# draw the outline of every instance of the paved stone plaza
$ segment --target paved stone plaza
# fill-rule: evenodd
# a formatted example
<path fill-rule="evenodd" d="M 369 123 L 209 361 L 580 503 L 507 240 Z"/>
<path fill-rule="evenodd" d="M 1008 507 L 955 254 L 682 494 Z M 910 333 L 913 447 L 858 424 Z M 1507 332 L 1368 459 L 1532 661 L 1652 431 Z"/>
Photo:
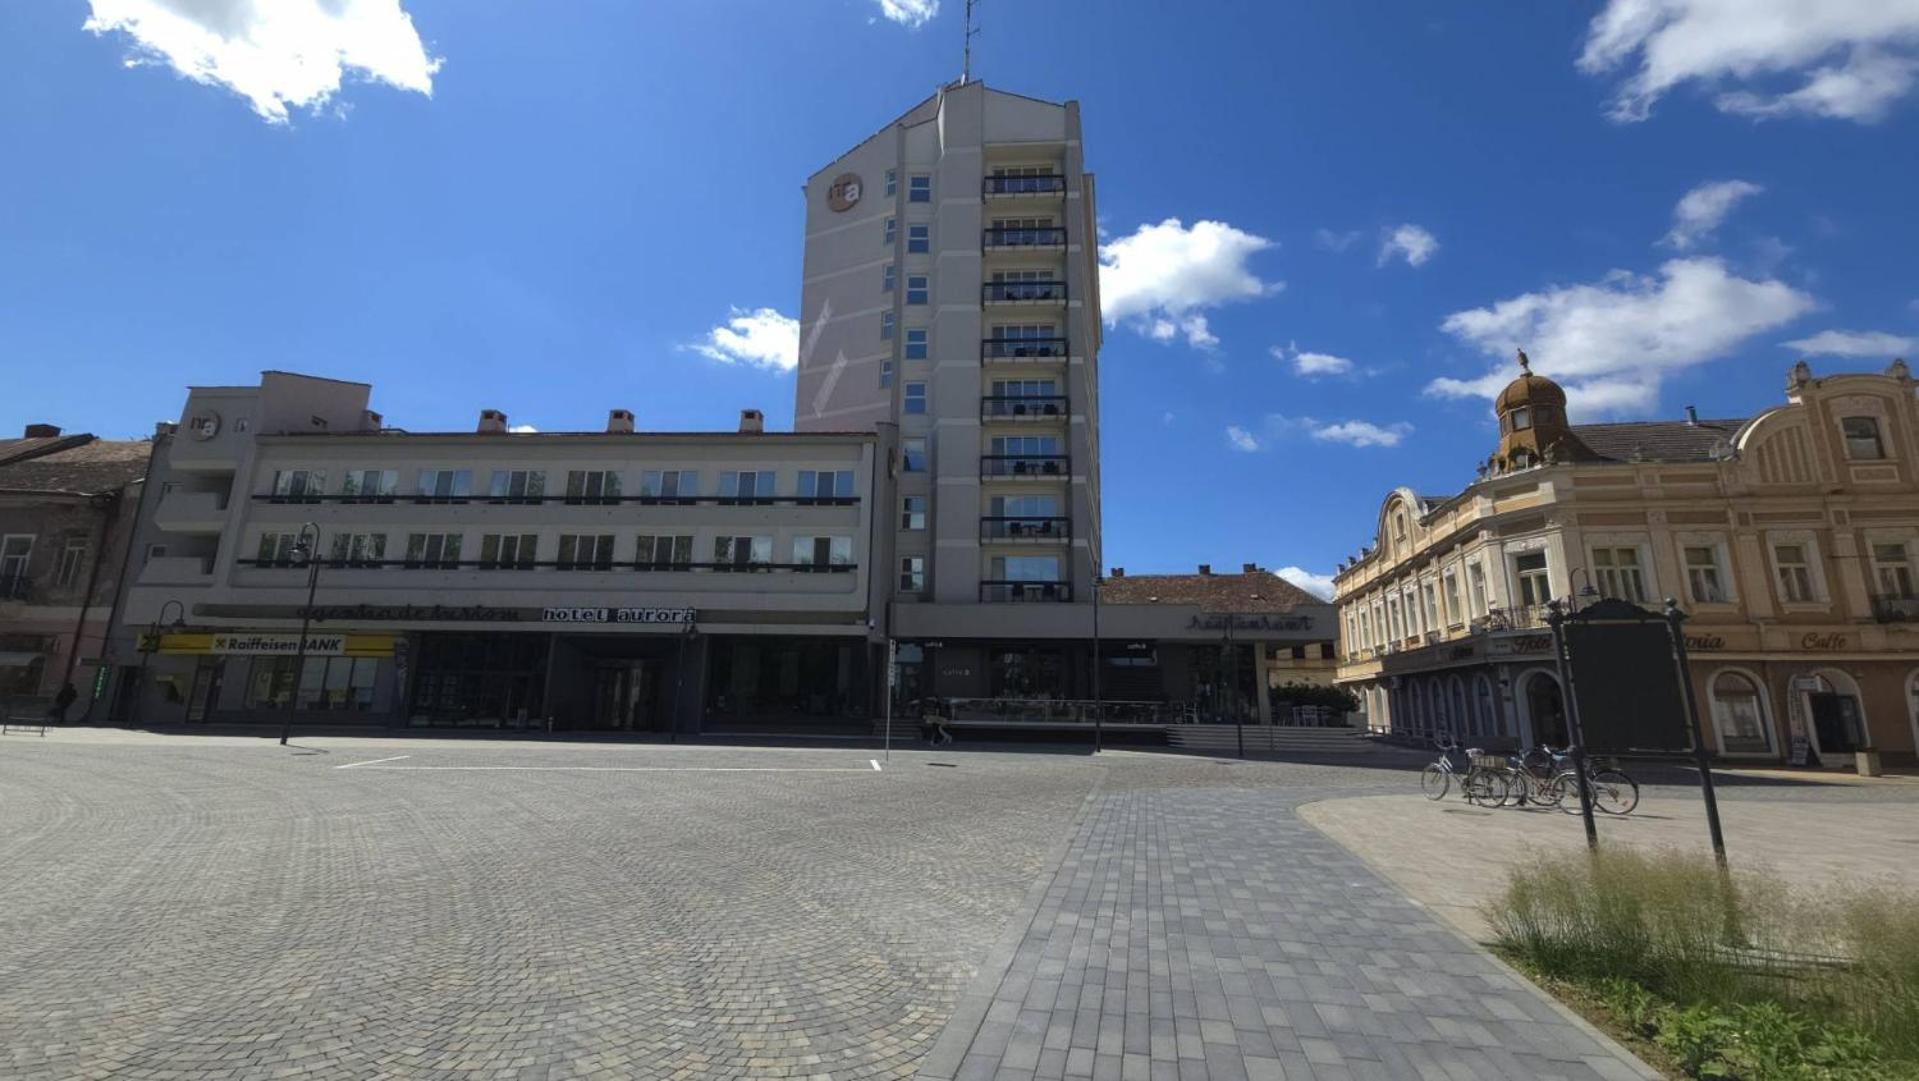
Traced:
<path fill-rule="evenodd" d="M 1314 1078 L 1624 1078 L 1642 1070 L 1293 813 L 1303 802 L 1406 791 L 1416 780 L 1402 769 L 1226 761 L 1145 753 L 896 752 L 881 771 L 869 749 L 775 749 L 331 739 L 273 741 L 62 732 L 0 740 L 0 1075 L 23 1078 L 543 1077 Z"/>

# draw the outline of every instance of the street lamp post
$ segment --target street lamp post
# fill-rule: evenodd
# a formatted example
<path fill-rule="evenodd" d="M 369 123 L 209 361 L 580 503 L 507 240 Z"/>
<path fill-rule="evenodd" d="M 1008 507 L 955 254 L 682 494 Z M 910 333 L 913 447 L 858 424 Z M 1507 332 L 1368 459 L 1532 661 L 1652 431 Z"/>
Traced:
<path fill-rule="evenodd" d="M 293 682 L 290 689 L 279 743 L 284 746 L 288 743 L 296 711 L 303 674 L 308 632 L 311 620 L 320 566 L 318 553 L 319 527 L 312 521 L 303 524 L 291 554 L 295 564 L 306 567 L 308 582 L 306 603 L 302 610 L 301 626 L 296 646 Z"/>
<path fill-rule="evenodd" d="M 684 686 L 687 644 L 697 631 L 697 618 L 689 618 L 683 622 L 678 638 L 678 656 L 676 662 L 674 700 L 672 714 L 669 723 L 669 741 L 676 744 L 681 715 L 684 708 Z"/>
<path fill-rule="evenodd" d="M 1095 730 L 1095 748 L 1096 754 L 1103 750 L 1103 705 L 1101 679 L 1103 659 L 1101 653 L 1100 614 L 1102 575 L 1096 566 L 1091 580 L 1092 592 L 1092 690 Z"/>
<path fill-rule="evenodd" d="M 171 626 L 175 628 L 184 626 L 185 605 L 176 599 L 165 602 L 149 626 L 148 636 L 144 646 L 138 681 L 139 693 L 135 698 L 135 713 L 134 722 L 138 722 L 143 711 L 140 706 L 148 687 L 148 675 L 151 656 L 158 651 L 160 633 L 169 609 L 177 607 L 179 612 Z"/>

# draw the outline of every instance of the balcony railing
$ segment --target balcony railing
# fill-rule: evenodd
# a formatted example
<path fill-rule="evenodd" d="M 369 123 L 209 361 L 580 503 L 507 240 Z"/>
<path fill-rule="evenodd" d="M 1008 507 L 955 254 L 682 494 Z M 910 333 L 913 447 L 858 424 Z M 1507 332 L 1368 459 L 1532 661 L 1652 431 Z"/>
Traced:
<path fill-rule="evenodd" d="M 677 561 L 589 559 L 583 560 L 461 559 L 431 558 L 423 556 L 415 559 L 321 559 L 320 564 L 327 569 L 362 569 L 527 571 L 538 570 L 597 572 L 631 571 L 654 572 L 783 572 L 835 574 L 856 572 L 859 566 L 855 563 L 785 562 L 683 562 Z M 306 569 L 307 565 L 288 559 L 243 559 L 235 560 L 238 566 L 260 569 Z"/>
<path fill-rule="evenodd" d="M 1005 228 L 988 228 L 983 231 L 983 243 L 986 248 L 1049 247 L 1063 247 L 1066 243 L 1066 230 L 1061 227 L 1009 227 Z"/>
<path fill-rule="evenodd" d="M 983 181 L 983 195 L 1052 194 L 1065 193 L 1067 179 L 1062 175 L 996 175 L 985 177 Z"/>
<path fill-rule="evenodd" d="M 981 477 L 1064 477 L 1070 475 L 1070 458 L 1066 455 L 1023 455 L 990 454 L 981 456 Z"/>
<path fill-rule="evenodd" d="M 980 534 L 983 540 L 1005 539 L 1010 540 L 1039 539 L 1063 540 L 1071 538 L 1071 519 L 1066 517 L 998 516 L 983 516 L 980 523 L 981 527 Z"/>
<path fill-rule="evenodd" d="M 1068 415 L 1068 399 L 1064 396 L 1014 395 L 989 395 L 981 398 L 981 419 L 1062 417 Z"/>
<path fill-rule="evenodd" d="M 405 495 L 377 497 L 335 494 L 291 497 L 300 502 L 317 503 L 393 503 L 396 499 L 415 504 L 529 504 L 677 506 L 704 505 L 735 506 L 743 505 L 754 506 L 786 505 L 803 506 L 858 506 L 860 496 L 740 495 L 542 495 L 498 496 L 475 494 L 448 496 L 410 493 Z M 288 502 L 290 497 L 258 494 L 252 497 L 255 501 Z"/>
<path fill-rule="evenodd" d="M 984 283 L 982 289 L 982 301 L 987 304 L 1012 303 L 1043 303 L 1054 304 L 1063 303 L 1067 298 L 1067 287 L 1065 281 L 1049 280 L 1020 280 L 1016 281 L 994 281 Z"/>
<path fill-rule="evenodd" d="M 1001 359 L 1033 359 L 1064 358 L 1068 356 L 1068 340 L 1064 337 L 1035 337 L 1031 338 L 987 338 L 982 340 L 981 353 L 982 360 Z"/>
<path fill-rule="evenodd" d="M 30 578 L 24 574 L 0 575 L 0 600 L 15 601 L 23 601 L 29 598 L 32 582 Z"/>
<path fill-rule="evenodd" d="M 1051 603 L 1070 602 L 1072 598 L 1071 583 L 1064 582 L 987 580 L 980 583 L 980 599 L 982 603 Z"/>
<path fill-rule="evenodd" d="M 1872 608 L 1874 619 L 1881 623 L 1900 623 L 1919 622 L 1919 598 L 1909 595 L 1874 595 L 1872 599 Z"/>
<path fill-rule="evenodd" d="M 1493 608 L 1487 615 L 1475 618 L 1469 627 L 1474 634 L 1495 631 L 1540 629 L 1550 626 L 1546 620 L 1550 610 L 1544 604 L 1503 609 Z"/>

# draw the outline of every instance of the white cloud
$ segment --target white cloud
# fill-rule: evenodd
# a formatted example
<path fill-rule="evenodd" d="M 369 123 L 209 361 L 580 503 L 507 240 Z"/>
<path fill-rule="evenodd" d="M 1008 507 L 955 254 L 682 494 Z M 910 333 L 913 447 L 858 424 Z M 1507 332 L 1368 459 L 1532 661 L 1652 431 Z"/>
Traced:
<path fill-rule="evenodd" d="M 771 308 L 748 310 L 733 308 L 727 323 L 710 329 L 705 340 L 689 347 L 705 356 L 726 363 L 743 363 L 777 371 L 790 371 L 797 366 L 799 347 L 799 322 Z"/>
<path fill-rule="evenodd" d="M 1339 232 L 1324 228 L 1319 228 L 1314 231 L 1314 244 L 1325 250 L 1337 253 L 1343 253 L 1359 240 L 1363 234 L 1358 230 Z"/>
<path fill-rule="evenodd" d="M 1323 600 L 1332 599 L 1334 589 L 1333 576 L 1311 572 L 1297 566 L 1288 565 L 1273 572 L 1277 576 Z"/>
<path fill-rule="evenodd" d="M 1396 258 L 1403 258 L 1409 266 L 1418 267 L 1428 261 L 1440 246 L 1434 235 L 1424 228 L 1415 224 L 1407 223 L 1386 231 L 1383 235 L 1377 263 L 1382 266 Z"/>
<path fill-rule="evenodd" d="M 1312 428 L 1311 433 L 1314 438 L 1324 441 L 1345 443 L 1357 447 L 1379 446 L 1384 447 L 1396 446 L 1414 430 L 1410 424 L 1400 423 L 1384 426 L 1367 421 L 1347 421 L 1338 423 L 1324 424 Z"/>
<path fill-rule="evenodd" d="M 1590 25 L 1578 68 L 1594 76 L 1627 70 L 1608 113 L 1617 121 L 1642 121 L 1662 95 L 1684 83 L 1695 81 L 1716 92 L 1715 105 L 1724 112 L 1761 118 L 1798 114 L 1868 122 L 1879 118 L 1911 89 L 1919 69 L 1919 0 L 1611 0 Z M 1799 80 L 1798 88 L 1779 93 L 1781 80 Z"/>
<path fill-rule="evenodd" d="M 400 0 L 91 0 L 91 15 L 82 28 L 99 36 L 121 31 L 133 39 L 134 51 L 128 65 L 164 63 L 181 75 L 203 84 L 224 86 L 248 100 L 258 115 L 273 123 L 287 122 L 289 108 L 320 108 L 337 93 L 347 74 L 432 96 L 432 79 L 443 61 L 430 57 Z"/>
<path fill-rule="evenodd" d="M 509 426 L 509 432 L 516 434 L 529 434 L 536 433 L 540 430 L 535 426 L 531 424 L 520 424 Z"/>
<path fill-rule="evenodd" d="M 1194 347 L 1209 348 L 1219 343 L 1201 310 L 1232 302 L 1270 295 L 1284 288 L 1283 283 L 1262 281 L 1246 264 L 1253 255 L 1273 246 L 1273 242 L 1221 222 L 1201 220 L 1186 228 L 1179 219 L 1169 218 L 1159 223 L 1140 226 L 1134 233 L 1100 246 L 1100 284 L 1103 317 L 1110 326 L 1126 321 L 1156 341 L 1169 342 L 1182 335 Z"/>
<path fill-rule="evenodd" d="M 1782 343 L 1787 347 L 1809 356 L 1882 357 L 1904 356 L 1919 351 L 1919 338 L 1874 331 L 1826 330 L 1805 338 Z"/>
<path fill-rule="evenodd" d="M 1762 191 L 1762 186 L 1743 180 L 1725 180 L 1702 183 L 1686 193 L 1675 206 L 1673 227 L 1661 243 L 1682 250 L 1689 248 L 1718 228 L 1739 202 Z"/>
<path fill-rule="evenodd" d="M 938 14 L 940 4 L 939 0 L 878 0 L 880 11 L 885 18 L 909 28 L 919 28 Z"/>
<path fill-rule="evenodd" d="M 1225 432 L 1228 442 L 1234 449 L 1244 452 L 1254 452 L 1260 449 L 1260 445 L 1257 439 L 1244 428 L 1237 426 L 1228 426 Z"/>
<path fill-rule="evenodd" d="M 1790 323 L 1815 308 L 1815 298 L 1778 280 L 1751 280 L 1732 275 L 1718 258 L 1697 257 L 1669 260 L 1655 276 L 1614 271 L 1595 283 L 1553 287 L 1449 315 L 1441 325 L 1443 331 L 1501 361 L 1491 372 L 1473 379 L 1439 378 L 1428 384 L 1427 393 L 1448 397 L 1494 396 L 1516 374 L 1508 361 L 1516 347 L 1526 347 L 1538 371 L 1563 383 L 1575 411 L 1613 412 L 1651 407 L 1664 374 L 1723 356 L 1754 336 Z"/>
<path fill-rule="evenodd" d="M 1295 344 L 1290 347 L 1272 346 L 1269 351 L 1274 357 L 1282 362 L 1290 364 L 1295 374 L 1309 378 L 1321 376 L 1338 376 L 1352 374 L 1356 369 L 1355 362 L 1347 358 L 1325 353 L 1300 351 Z"/>

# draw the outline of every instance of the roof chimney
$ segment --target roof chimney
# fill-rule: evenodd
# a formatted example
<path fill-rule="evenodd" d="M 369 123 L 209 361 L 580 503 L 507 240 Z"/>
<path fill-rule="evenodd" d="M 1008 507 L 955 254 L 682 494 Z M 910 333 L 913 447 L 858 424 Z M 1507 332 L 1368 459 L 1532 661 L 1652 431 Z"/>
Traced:
<path fill-rule="evenodd" d="M 55 438 L 63 434 L 60 426 L 42 423 L 30 423 L 25 426 L 23 438 Z"/>
<path fill-rule="evenodd" d="M 1251 562 L 1247 562 L 1242 564 L 1242 573 L 1248 574 L 1257 573 L 1260 569 L 1256 563 Z"/>
<path fill-rule="evenodd" d="M 1210 576 L 1212 573 L 1212 569 L 1210 564 L 1198 564 L 1198 573 L 1203 576 Z"/>
<path fill-rule="evenodd" d="M 764 429 L 763 413 L 757 409 L 742 409 L 740 413 L 739 432 L 744 433 L 761 433 Z"/>
<path fill-rule="evenodd" d="M 1117 578 L 1123 578 L 1125 575 L 1125 569 L 1122 567 L 1116 567 L 1111 568 L 1110 577 Z"/>
<path fill-rule="evenodd" d="M 616 408 L 609 411 L 606 429 L 607 433 L 616 433 L 629 434 L 634 432 L 634 414 L 629 410 Z"/>
<path fill-rule="evenodd" d="M 492 434 L 504 434 L 507 430 L 507 416 L 504 412 L 493 409 L 485 409 L 481 411 L 476 429 L 477 433 Z"/>
<path fill-rule="evenodd" d="M 383 428 L 383 416 L 378 412 L 366 409 L 363 414 L 363 430 L 378 431 Z"/>
<path fill-rule="evenodd" d="M 1698 426 L 1699 422 L 1699 417 L 1696 407 L 1692 405 L 1685 406 L 1688 426 Z"/>

